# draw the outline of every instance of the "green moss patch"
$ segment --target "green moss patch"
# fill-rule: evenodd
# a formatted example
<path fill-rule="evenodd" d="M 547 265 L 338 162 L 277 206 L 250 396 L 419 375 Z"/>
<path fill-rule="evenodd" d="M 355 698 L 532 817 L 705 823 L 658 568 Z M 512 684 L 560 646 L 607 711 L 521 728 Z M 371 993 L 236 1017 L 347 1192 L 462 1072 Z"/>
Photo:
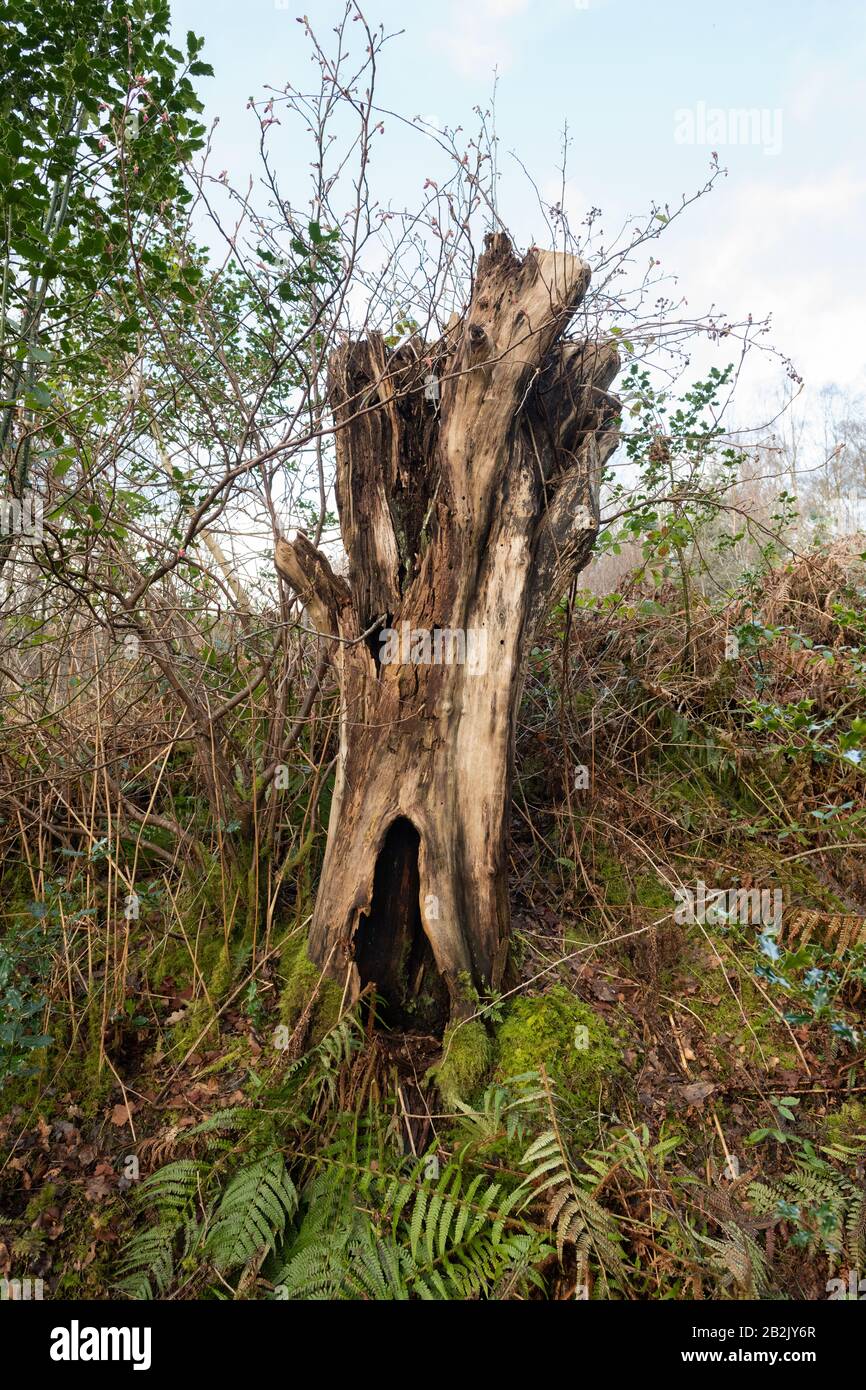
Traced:
<path fill-rule="evenodd" d="M 470 1103 L 480 1091 L 492 1068 L 494 1052 L 490 1037 L 484 1024 L 478 1020 L 451 1024 L 444 1034 L 442 1060 L 435 1072 L 438 1086 L 444 1102 L 448 1107 L 455 1108 L 458 1102 Z"/>
<path fill-rule="evenodd" d="M 723 1075 L 734 1074 L 739 1062 L 795 1070 L 799 1064 L 799 1058 L 789 1030 L 749 974 L 744 971 L 738 972 L 737 989 L 733 990 L 725 974 L 693 932 L 690 936 L 690 945 L 695 954 L 692 977 L 700 982 L 700 993 L 687 995 L 683 1001 L 689 1013 L 698 1019 L 703 1028 L 705 1044 L 709 1046 Z M 681 991 L 675 980 L 669 987 L 675 998 Z"/>
<path fill-rule="evenodd" d="M 280 952 L 280 1022 L 291 1029 L 296 1026 L 318 987 L 313 1010 L 309 1041 L 316 1042 L 338 1021 L 342 999 L 342 990 L 334 981 L 327 979 L 320 981 L 321 969 L 309 959 L 307 952 L 308 942 L 305 932 L 297 932 L 286 937 Z"/>
<path fill-rule="evenodd" d="M 866 1135 L 866 1102 L 854 1099 L 843 1103 L 838 1111 L 827 1115 L 825 1123 L 829 1143 L 837 1145 L 851 1145 Z"/>
<path fill-rule="evenodd" d="M 624 1070 L 620 1044 L 606 1022 L 589 1006 L 576 999 L 564 986 L 558 985 L 542 996 L 520 998 L 510 1004 L 497 1034 L 498 1055 L 497 1074 L 503 1079 L 543 1067 L 550 1079 L 566 1114 L 579 1132 L 590 1133 L 599 1104 L 609 1085 Z"/>

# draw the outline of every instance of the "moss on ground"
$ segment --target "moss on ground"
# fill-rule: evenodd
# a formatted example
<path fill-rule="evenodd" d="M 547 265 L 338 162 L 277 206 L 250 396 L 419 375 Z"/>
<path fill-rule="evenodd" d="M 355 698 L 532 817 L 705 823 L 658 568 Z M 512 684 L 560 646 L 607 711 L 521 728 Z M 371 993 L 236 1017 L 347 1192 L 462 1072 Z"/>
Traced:
<path fill-rule="evenodd" d="M 453 1109 L 458 1102 L 469 1103 L 476 1099 L 490 1073 L 494 1058 L 492 1041 L 484 1024 L 479 1019 L 450 1024 L 444 1035 L 442 1060 L 435 1069 L 436 1080 L 445 1105 Z"/>
<path fill-rule="evenodd" d="M 674 899 L 668 886 L 651 870 L 641 869 L 634 870 L 622 859 L 596 842 L 586 865 L 591 877 L 598 887 L 601 900 L 606 907 L 625 908 L 636 903 L 640 907 L 663 910 L 674 906 Z"/>
<path fill-rule="evenodd" d="M 280 982 L 280 1022 L 291 1029 L 296 1026 L 318 987 L 312 1015 L 309 1041 L 315 1043 L 336 1023 L 340 1015 L 342 991 L 334 981 L 326 978 L 320 982 L 321 970 L 310 960 L 307 952 L 308 940 L 305 932 L 295 932 L 287 935 L 281 947 L 279 972 Z"/>
<path fill-rule="evenodd" d="M 596 843 L 587 866 L 593 881 L 601 888 L 601 900 L 608 906 L 626 906 L 631 898 L 631 892 L 622 861 Z"/>
<path fill-rule="evenodd" d="M 199 967 L 207 989 L 192 1001 L 183 1019 L 176 1024 L 171 1036 L 171 1054 L 176 1057 L 185 1055 L 212 1034 L 213 1030 L 218 1027 L 217 1012 L 220 1003 L 229 991 L 234 975 L 234 964 L 231 954 L 221 940 L 207 943 L 202 952 Z M 196 973 L 196 979 L 201 987 L 200 977 Z"/>
<path fill-rule="evenodd" d="M 721 969 L 709 971 L 704 967 L 696 969 L 695 974 L 701 985 L 701 994 L 691 996 L 685 1001 L 689 1011 L 703 1024 L 705 1040 L 724 1073 L 733 1072 L 736 1061 L 764 1066 L 772 1064 L 784 1069 L 796 1069 L 800 1060 L 790 1032 L 748 974 L 739 975 L 739 990 L 735 993 Z"/>
<path fill-rule="evenodd" d="M 623 1071 L 622 1049 L 619 1039 L 604 1020 L 589 1006 L 578 1000 L 563 985 L 556 985 L 544 995 L 518 998 L 508 1006 L 504 1019 L 497 1032 L 497 1074 L 501 1079 L 544 1068 L 561 1103 L 563 1111 L 580 1137 L 589 1138 L 595 1132 L 595 1117 L 610 1085 Z"/>
<path fill-rule="evenodd" d="M 837 1112 L 827 1114 L 825 1122 L 827 1136 L 830 1143 L 837 1145 L 850 1145 L 866 1136 L 866 1102 L 859 1100 L 850 1100 L 843 1103 Z"/>

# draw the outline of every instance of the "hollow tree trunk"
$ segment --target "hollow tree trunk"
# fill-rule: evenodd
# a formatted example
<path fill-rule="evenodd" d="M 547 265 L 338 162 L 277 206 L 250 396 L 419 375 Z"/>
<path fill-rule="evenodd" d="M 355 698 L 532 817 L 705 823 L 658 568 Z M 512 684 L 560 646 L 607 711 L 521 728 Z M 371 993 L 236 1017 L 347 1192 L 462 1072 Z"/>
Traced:
<path fill-rule="evenodd" d="M 339 578 L 303 534 L 277 543 L 276 566 L 298 594 L 319 631 L 339 637 L 334 649 L 341 690 L 340 748 L 324 864 L 310 938 L 310 956 L 356 993 L 373 979 L 393 1021 L 435 1027 L 467 1009 L 467 985 L 483 991 L 499 986 L 508 946 L 507 835 L 515 721 L 521 690 L 523 656 L 537 627 L 592 550 L 597 528 L 601 467 L 617 443 L 618 400 L 606 392 L 620 365 L 613 345 L 561 339 L 588 286 L 589 268 L 575 256 L 532 250 L 520 261 L 503 234 L 488 236 L 466 312 L 434 346 L 416 340 L 390 351 L 378 334 L 337 348 L 330 362 L 330 397 L 336 425 L 336 493 L 350 581 Z"/>

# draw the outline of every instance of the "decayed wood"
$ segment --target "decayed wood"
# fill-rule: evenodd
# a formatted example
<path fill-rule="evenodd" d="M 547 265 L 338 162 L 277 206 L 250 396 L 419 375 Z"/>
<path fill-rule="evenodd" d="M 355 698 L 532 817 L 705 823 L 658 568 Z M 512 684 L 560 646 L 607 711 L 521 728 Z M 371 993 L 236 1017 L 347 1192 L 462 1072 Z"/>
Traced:
<path fill-rule="evenodd" d="M 617 443 L 618 400 L 607 392 L 620 364 L 612 345 L 561 340 L 589 282 L 589 268 L 576 256 L 533 250 L 519 260 L 504 234 L 488 237 L 466 312 L 433 346 L 413 341 L 391 351 L 377 334 L 337 349 L 330 363 L 330 397 L 336 425 L 337 500 L 348 565 L 348 585 L 303 535 L 279 542 L 275 561 L 320 632 L 340 639 L 334 646 L 341 691 L 340 746 L 325 858 L 310 940 L 310 955 L 357 991 L 374 978 L 394 1021 L 434 1026 L 467 1009 L 468 987 L 494 989 L 501 981 L 508 946 L 507 833 L 514 728 L 522 681 L 522 658 L 537 626 L 591 552 L 598 525 L 598 496 L 602 467 Z M 473 634 L 486 647 L 484 663 L 449 660 L 448 637 L 442 639 L 439 661 L 425 662 L 423 633 Z M 397 633 L 397 660 L 384 660 L 378 624 Z M 415 652 L 404 647 L 405 634 L 420 633 Z"/>

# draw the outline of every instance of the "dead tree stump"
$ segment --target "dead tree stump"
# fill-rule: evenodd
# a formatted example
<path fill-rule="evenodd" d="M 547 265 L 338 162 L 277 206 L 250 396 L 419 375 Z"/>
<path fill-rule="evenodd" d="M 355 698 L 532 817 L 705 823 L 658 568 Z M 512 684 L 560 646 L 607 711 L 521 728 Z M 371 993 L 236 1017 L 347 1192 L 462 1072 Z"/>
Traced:
<path fill-rule="evenodd" d="M 392 1021 L 434 1029 L 467 1010 L 467 984 L 481 991 L 499 987 L 510 938 L 506 848 L 515 723 L 521 691 L 523 657 L 539 624 L 590 555 L 598 528 L 601 469 L 618 442 L 619 401 L 607 391 L 620 366 L 613 344 L 562 338 L 589 285 L 589 266 L 573 255 L 533 250 L 518 260 L 505 234 L 488 236 L 465 314 L 434 346 L 414 340 L 390 351 L 378 333 L 337 348 L 329 363 L 329 392 L 336 430 L 336 496 L 349 573 L 343 581 L 303 534 L 277 544 L 276 567 L 302 600 L 319 632 L 338 636 L 334 651 L 341 692 L 340 744 L 326 851 L 310 938 L 310 956 L 356 994 L 374 980 Z"/>

